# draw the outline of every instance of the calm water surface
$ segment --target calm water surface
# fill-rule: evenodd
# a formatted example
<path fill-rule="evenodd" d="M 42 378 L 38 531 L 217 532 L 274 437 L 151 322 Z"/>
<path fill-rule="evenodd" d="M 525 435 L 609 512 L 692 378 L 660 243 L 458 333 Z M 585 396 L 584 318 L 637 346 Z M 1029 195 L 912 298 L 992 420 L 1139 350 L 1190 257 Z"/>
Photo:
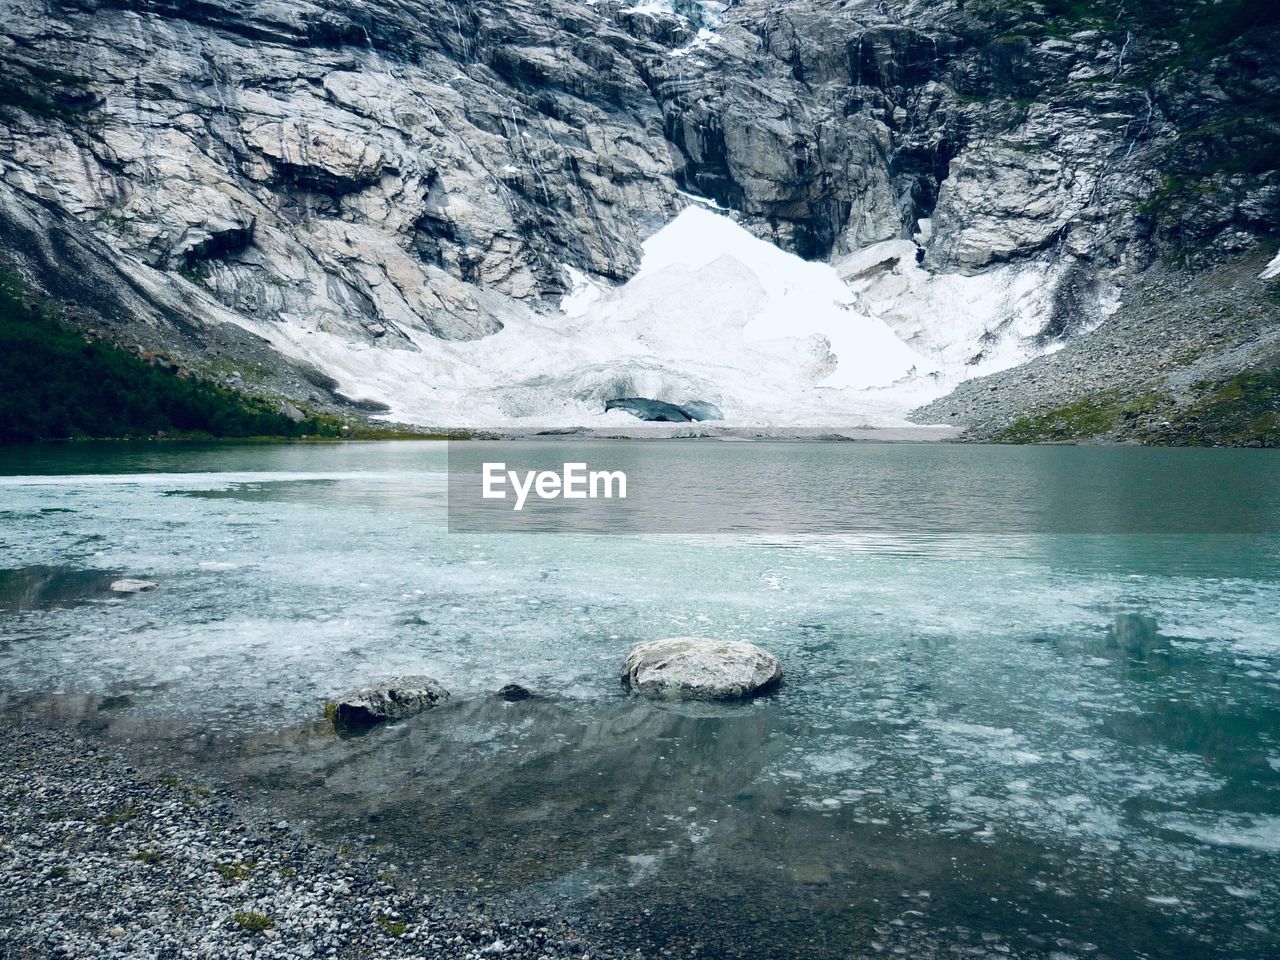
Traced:
<path fill-rule="evenodd" d="M 371 837 L 388 859 L 429 887 L 596 917 L 625 942 L 707 957 L 953 956 L 1255 958 L 1280 955 L 1280 536 L 1280 459 L 1273 452 L 818 444 L 645 444 L 642 456 L 750 465 L 792 490 L 822 477 L 858 475 L 888 503 L 939 512 L 936 477 L 960 478 L 966 521 L 941 534 L 836 520 L 828 537 L 777 529 L 716 536 L 460 534 L 447 531 L 444 446 L 414 443 L 365 445 L 79 445 L 0 449 L 0 688 L 174 751 L 337 837 Z M 751 639 L 782 657 L 788 678 L 778 695 L 740 706 L 661 706 L 627 698 L 616 675 L 632 643 L 683 633 Z M 323 698 L 355 685 L 406 671 L 434 674 L 456 693 L 452 705 L 360 739 L 336 740 L 315 718 Z M 1114 534 L 1072 491 L 1107 483 L 1177 501 L 1179 513 Z M 1072 521 L 1020 533 L 995 521 L 1049 504 Z M 107 587 L 120 574 L 158 580 L 159 591 L 120 600 Z M 489 695 L 511 679 L 533 686 L 543 697 L 510 705 Z"/>

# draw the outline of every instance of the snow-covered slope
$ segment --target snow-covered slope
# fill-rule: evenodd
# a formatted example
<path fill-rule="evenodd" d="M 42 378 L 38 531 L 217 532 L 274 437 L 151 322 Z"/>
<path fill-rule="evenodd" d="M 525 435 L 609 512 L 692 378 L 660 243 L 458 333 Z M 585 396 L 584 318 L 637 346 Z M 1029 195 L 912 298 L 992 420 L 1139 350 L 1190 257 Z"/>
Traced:
<path fill-rule="evenodd" d="M 853 296 L 830 265 L 804 261 L 748 234 L 729 218 L 691 207 L 645 243 L 641 268 L 635 280 L 624 289 L 624 299 L 673 293 L 681 298 L 690 272 L 706 275 L 714 299 L 703 315 L 691 315 L 677 302 L 670 306 L 677 313 L 673 339 L 680 339 L 684 330 L 701 328 L 715 340 L 721 333 L 716 302 L 730 303 L 746 294 L 745 306 L 750 320 L 727 341 L 725 349 L 741 353 L 746 345 L 802 339 L 821 359 L 819 367 L 806 370 L 804 379 L 821 388 L 860 388 L 886 386 L 925 366 L 923 359 L 906 346 L 882 321 L 852 310 Z M 743 267 L 750 276 L 751 291 L 733 288 L 732 274 Z"/>
<path fill-rule="evenodd" d="M 1052 316 L 1059 292 L 1069 281 L 1067 265 L 1049 260 L 1002 264 L 976 274 L 928 271 L 917 261 L 921 249 L 911 240 L 884 241 L 836 261 L 834 267 L 853 293 L 853 308 L 880 318 L 897 336 L 928 359 L 938 381 L 952 387 L 966 379 L 1000 371 L 1061 347 L 1063 340 L 1044 337 L 1046 318 Z M 1112 285 L 1096 283 L 1087 307 L 1075 306 L 1073 334 L 1088 331 L 1115 309 L 1118 291 Z"/>
<path fill-rule="evenodd" d="M 1260 275 L 1260 279 L 1268 280 L 1280 277 L 1280 254 L 1279 254 L 1269 262 Z"/>
<path fill-rule="evenodd" d="M 916 264 L 912 241 L 891 241 L 832 265 L 803 260 L 752 235 L 726 216 L 692 205 L 644 243 L 641 268 L 629 282 L 609 288 L 568 268 L 574 285 L 557 312 L 539 313 L 514 305 L 500 332 L 471 341 L 444 341 L 424 333 L 413 337 L 412 348 L 393 350 L 358 343 L 301 322 L 254 326 L 282 352 L 319 365 L 338 380 L 344 395 L 386 403 L 390 419 L 425 425 L 524 428 L 635 423 L 630 414 L 604 409 L 612 398 L 641 397 L 680 405 L 700 400 L 718 407 L 729 425 L 772 427 L 904 426 L 906 412 L 948 390 L 967 376 L 1013 365 L 1036 353 L 1032 337 L 1044 313 L 1044 269 L 995 271 L 976 277 L 930 274 Z"/>
<path fill-rule="evenodd" d="M 678 404 L 704 400 L 720 408 L 727 423 L 758 426 L 845 426 L 901 424 L 908 409 L 937 393 L 942 383 L 928 376 L 936 365 L 907 345 L 882 320 L 856 308 L 854 295 L 830 265 L 805 261 L 751 235 L 727 217 L 691 206 L 645 243 L 641 269 L 628 283 L 611 289 L 570 270 L 576 284 L 556 314 L 517 310 L 497 333 L 472 341 L 444 341 L 426 334 L 415 337 L 413 348 L 391 351 L 364 345 L 301 323 L 261 325 L 255 329 L 283 352 L 319 365 L 338 380 L 343 394 L 388 404 L 393 420 L 441 426 L 527 427 L 632 423 L 630 414 L 604 411 L 608 399 L 642 397 Z"/>

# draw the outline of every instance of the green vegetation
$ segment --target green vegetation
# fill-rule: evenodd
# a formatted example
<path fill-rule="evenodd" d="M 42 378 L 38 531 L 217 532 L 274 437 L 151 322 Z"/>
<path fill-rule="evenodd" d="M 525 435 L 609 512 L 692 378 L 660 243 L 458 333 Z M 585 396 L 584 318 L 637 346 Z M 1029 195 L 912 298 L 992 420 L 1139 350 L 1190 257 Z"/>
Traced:
<path fill-rule="evenodd" d="M 252 934 L 262 933 L 274 925 L 273 918 L 265 914 L 252 911 L 240 911 L 233 914 L 232 920 L 243 930 Z"/>
<path fill-rule="evenodd" d="M 105 826 L 116 826 L 136 819 L 140 812 L 136 806 L 129 804 L 117 808 L 109 813 L 97 818 L 97 824 Z"/>
<path fill-rule="evenodd" d="M 0 117 L 12 119 L 15 110 L 46 119 L 68 120 L 90 108 L 94 102 L 92 95 L 86 90 L 86 79 L 8 55 L 0 61 Z"/>
<path fill-rule="evenodd" d="M 145 849 L 133 855 L 133 860 L 150 865 L 155 865 L 161 863 L 164 859 L 162 854 L 158 851 L 154 849 Z"/>
<path fill-rule="evenodd" d="M 228 389 L 203 379 L 174 372 L 168 365 L 159 366 L 115 345 L 86 339 L 83 334 L 59 320 L 51 306 L 30 294 L 18 280 L 0 270 L 0 395 L 6 399 L 0 414 L 0 442 L 55 439 L 172 437 L 197 439 L 228 438 L 367 440 L 398 439 L 470 439 L 466 431 L 432 434 L 346 421 L 339 416 L 311 412 L 299 423 L 279 413 L 278 400 Z M 263 369 L 247 363 L 251 376 L 266 378 Z"/>
<path fill-rule="evenodd" d="M 206 284 L 211 275 L 211 268 L 207 262 L 198 260 L 181 268 L 180 272 L 183 277 L 194 284 L 202 285 Z"/>
<path fill-rule="evenodd" d="M 986 21 L 995 37 L 986 50 L 995 69 L 995 81 L 982 81 L 977 89 L 959 90 L 961 102 L 1018 103 L 1015 95 L 1044 94 L 1019 85 L 1032 47 L 1019 51 L 1018 40 L 1028 38 L 1033 45 L 1041 37 L 1069 38 L 1084 29 L 1102 32 L 1119 49 L 1139 40 L 1122 70 L 1108 71 L 1074 85 L 1117 84 L 1148 90 L 1159 81 L 1165 97 L 1175 104 L 1189 103 L 1177 111 L 1190 128 L 1160 144 L 1159 166 L 1165 175 L 1162 184 L 1133 210 L 1151 225 L 1169 263 L 1184 265 L 1203 253 L 1210 237 L 1197 235 L 1198 225 L 1219 223 L 1213 212 L 1239 200 L 1230 177 L 1256 177 L 1280 168 L 1280 104 L 1252 94 L 1244 78 L 1269 62 L 1266 52 L 1278 43 L 1280 4 L 1245 0 L 1019 0 L 968 0 L 964 8 Z M 1223 98 L 1209 101 L 1197 93 L 1204 76 L 1222 76 Z M 1215 59 L 1229 53 L 1237 76 L 1210 65 Z"/>
<path fill-rule="evenodd" d="M 256 865 L 256 861 L 250 859 L 225 863 L 220 862 L 215 864 L 215 869 L 223 879 L 230 882 L 248 879 Z"/>
<path fill-rule="evenodd" d="M 1053 32 L 1069 32 L 1089 27 L 1105 29 L 1141 29 L 1145 34 L 1173 38 L 1189 53 L 1209 53 L 1247 34 L 1280 24 L 1280 6 L 1255 0 L 1128 0 L 1122 4 L 1110 0 L 990 0 L 984 3 L 969 3 L 968 8 L 991 15 L 1014 14 L 1023 17 L 1045 16 L 1057 29 Z"/>
<path fill-rule="evenodd" d="M 312 436 L 345 437 L 354 435 L 337 417 L 312 416 L 297 424 L 280 414 L 271 400 L 238 393 L 205 381 L 176 375 L 114 345 L 86 340 L 82 334 L 61 322 L 47 305 L 33 299 L 14 278 L 0 273 L 0 394 L 6 399 L 0 417 L 0 441 L 101 437 L 105 438 L 167 436 L 210 437 L 293 437 Z"/>
<path fill-rule="evenodd" d="M 1152 444 L 1176 446 L 1227 446 L 1280 447 L 1280 364 L 1274 361 L 1217 381 L 1200 381 L 1193 386 L 1191 401 L 1175 404 L 1172 397 L 1162 392 L 1148 392 L 1137 397 L 1123 398 L 1117 390 L 1096 393 L 1066 405 L 1022 417 L 992 437 L 992 441 L 1015 444 L 1091 440 L 1110 434 Z"/>
<path fill-rule="evenodd" d="M 1280 365 L 1269 365 L 1242 372 L 1222 381 L 1196 383 L 1193 388 L 1197 395 L 1192 402 L 1169 415 L 1169 424 L 1146 438 L 1154 442 L 1175 445 L 1205 445 L 1280 447 Z"/>
<path fill-rule="evenodd" d="M 160 778 L 160 783 L 171 788 L 182 791 L 192 797 L 208 797 L 213 793 L 210 789 L 199 784 L 189 783 L 176 776 L 170 775 Z"/>
<path fill-rule="evenodd" d="M 1143 415 L 1152 413 L 1168 402 L 1168 395 L 1152 392 L 1135 398 L 1123 399 L 1118 391 L 1103 391 L 1085 397 L 1070 404 L 1022 417 L 991 438 L 995 442 L 1015 444 L 1085 440 L 1108 433 L 1126 420 L 1135 420 Z"/>
<path fill-rule="evenodd" d="M 1247 34 L 1280 25 L 1280 6 L 1256 0 L 1223 0 L 1217 3 L 1192 3 L 1193 12 L 1189 19 L 1190 39 L 1185 45 L 1195 52 L 1211 52 Z M 1159 25 L 1162 11 L 1167 15 L 1167 5 L 1147 0 L 1138 7 L 1144 11 L 1148 22 Z"/>
<path fill-rule="evenodd" d="M 1237 110 L 1211 123 L 1188 131 L 1183 134 L 1184 147 L 1195 150 L 1206 159 L 1205 167 L 1209 173 L 1244 174 L 1259 174 L 1280 166 L 1280 150 L 1275 141 L 1275 131 L 1272 124 L 1252 111 Z"/>
<path fill-rule="evenodd" d="M 379 916 L 376 920 L 377 925 L 393 937 L 401 937 L 407 932 L 407 925 L 404 921 L 396 920 L 386 916 Z"/>
<path fill-rule="evenodd" d="M 1135 208 L 1135 212 L 1147 215 L 1159 215 L 1173 202 L 1190 194 L 1212 195 L 1213 191 L 1209 186 L 1192 181 L 1188 176 L 1165 174 L 1162 178 L 1161 187 Z"/>

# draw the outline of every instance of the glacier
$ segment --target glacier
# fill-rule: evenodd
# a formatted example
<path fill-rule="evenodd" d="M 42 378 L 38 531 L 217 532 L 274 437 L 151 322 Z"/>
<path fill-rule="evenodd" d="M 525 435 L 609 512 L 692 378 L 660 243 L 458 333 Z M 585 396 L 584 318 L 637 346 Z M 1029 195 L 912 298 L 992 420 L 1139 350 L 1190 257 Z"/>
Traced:
<path fill-rule="evenodd" d="M 632 414 L 604 409 L 609 400 L 636 396 L 680 405 L 698 402 L 715 404 L 729 427 L 847 429 L 908 426 L 909 411 L 944 394 L 963 378 L 1021 363 L 1040 350 L 1033 339 L 1046 314 L 1047 265 L 1004 266 L 975 276 L 932 274 L 917 263 L 917 245 L 911 240 L 886 241 L 830 264 L 805 260 L 753 235 L 728 216 L 694 202 L 644 242 L 640 267 L 630 280 L 615 287 L 564 265 L 571 287 L 556 309 L 539 310 L 509 299 L 502 304 L 502 329 L 474 340 L 442 340 L 421 329 L 407 329 L 410 348 L 393 349 L 352 339 L 294 316 L 267 324 L 236 318 L 288 356 L 317 365 L 338 381 L 343 394 L 386 405 L 387 420 L 432 427 L 473 427 L 525 431 L 558 428 L 635 426 Z"/>

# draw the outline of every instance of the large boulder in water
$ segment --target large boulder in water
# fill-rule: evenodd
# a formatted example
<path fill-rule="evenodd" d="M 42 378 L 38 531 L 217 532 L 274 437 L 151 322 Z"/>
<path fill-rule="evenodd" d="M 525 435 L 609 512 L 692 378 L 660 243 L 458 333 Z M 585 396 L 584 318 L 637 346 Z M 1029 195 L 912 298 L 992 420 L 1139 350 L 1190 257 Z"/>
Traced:
<path fill-rule="evenodd" d="M 325 712 L 338 730 L 362 730 L 383 722 L 408 718 L 451 698 L 451 694 L 436 679 L 426 676 L 397 676 L 375 685 L 351 691 L 326 704 Z"/>
<path fill-rule="evenodd" d="M 698 637 L 675 637 L 641 644 L 632 649 L 623 667 L 622 682 L 635 692 L 656 699 L 712 700 L 747 698 L 766 691 L 777 685 L 783 673 L 777 658 L 766 650 L 746 642 L 717 640 Z"/>

